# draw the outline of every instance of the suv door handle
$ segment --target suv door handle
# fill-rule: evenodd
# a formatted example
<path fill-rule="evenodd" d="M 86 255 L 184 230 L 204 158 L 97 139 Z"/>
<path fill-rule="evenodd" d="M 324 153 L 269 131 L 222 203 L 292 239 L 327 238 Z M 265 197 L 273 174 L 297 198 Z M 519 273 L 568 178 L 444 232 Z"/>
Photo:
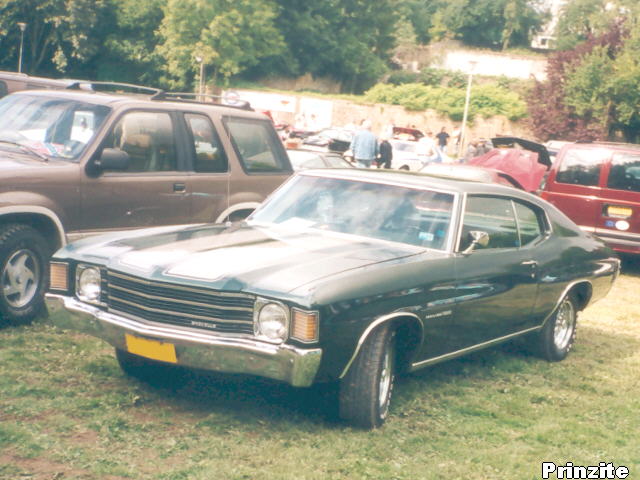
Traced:
<path fill-rule="evenodd" d="M 186 187 L 185 183 L 174 183 L 173 186 L 173 191 L 176 192 L 184 192 L 186 191 Z"/>

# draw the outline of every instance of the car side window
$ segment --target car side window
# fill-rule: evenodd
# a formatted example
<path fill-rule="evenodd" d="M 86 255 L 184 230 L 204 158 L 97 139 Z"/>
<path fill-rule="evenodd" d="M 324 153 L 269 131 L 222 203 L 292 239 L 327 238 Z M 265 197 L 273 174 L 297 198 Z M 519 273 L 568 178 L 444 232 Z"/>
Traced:
<path fill-rule="evenodd" d="M 558 170 L 556 177 L 556 182 L 561 183 L 588 186 L 598 186 L 601 168 L 602 164 L 610 154 L 608 151 L 601 149 L 573 149 L 567 151 Z"/>
<path fill-rule="evenodd" d="M 130 163 L 127 172 L 150 172 L 173 171 L 177 170 L 177 159 L 173 125 L 170 115 L 166 112 L 158 112 L 137 111 L 127 113 L 118 121 L 107 138 L 105 147 L 123 150 L 130 156 Z"/>
<path fill-rule="evenodd" d="M 519 237 L 519 243 L 521 246 L 525 246 L 535 241 L 543 235 L 543 227 L 541 223 L 542 213 L 537 211 L 533 207 L 517 202 L 513 202 L 515 209 L 518 227 Z"/>
<path fill-rule="evenodd" d="M 484 196 L 469 196 L 466 203 L 459 250 L 463 251 L 472 243 L 471 231 L 483 231 L 489 235 L 489 241 L 486 246 L 476 245 L 475 250 L 485 249 L 516 248 L 520 243 L 513 204 L 510 199 Z"/>
<path fill-rule="evenodd" d="M 211 173 L 220 172 L 226 172 L 228 168 L 228 163 L 226 155 L 218 137 L 215 128 L 207 116 L 199 114 L 186 114 L 185 119 L 191 132 L 194 146 L 195 156 L 195 171 Z"/>
<path fill-rule="evenodd" d="M 5 82 L 4 81 L 0 81 L 0 98 L 6 96 L 8 93 L 8 88 Z"/>
<path fill-rule="evenodd" d="M 607 183 L 607 187 L 613 189 L 640 192 L 640 154 L 633 154 L 624 153 L 614 155 L 612 161 Z"/>
<path fill-rule="evenodd" d="M 272 125 L 267 121 L 233 117 L 226 117 L 225 122 L 237 154 L 245 170 L 250 173 L 278 173 L 290 170 L 285 151 Z"/>

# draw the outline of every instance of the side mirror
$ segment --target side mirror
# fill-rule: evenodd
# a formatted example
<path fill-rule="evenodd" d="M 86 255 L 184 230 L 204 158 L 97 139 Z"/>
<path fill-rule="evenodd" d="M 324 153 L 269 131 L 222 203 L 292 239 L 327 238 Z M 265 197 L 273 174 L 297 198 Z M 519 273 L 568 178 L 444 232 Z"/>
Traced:
<path fill-rule="evenodd" d="M 469 234 L 471 236 L 472 240 L 471 244 L 461 253 L 464 254 L 469 254 L 474 250 L 476 246 L 487 247 L 489 243 L 490 238 L 488 233 L 484 231 L 470 231 Z"/>
<path fill-rule="evenodd" d="M 104 148 L 100 157 L 95 162 L 95 167 L 100 170 L 125 170 L 129 167 L 130 161 L 130 157 L 128 153 L 120 149 L 108 148 Z"/>

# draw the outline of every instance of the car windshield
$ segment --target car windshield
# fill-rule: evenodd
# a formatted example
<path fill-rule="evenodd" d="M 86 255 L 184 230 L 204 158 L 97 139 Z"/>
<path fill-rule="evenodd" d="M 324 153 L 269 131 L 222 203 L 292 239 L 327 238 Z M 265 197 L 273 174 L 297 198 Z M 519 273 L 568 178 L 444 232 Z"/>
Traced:
<path fill-rule="evenodd" d="M 0 100 L 0 148 L 13 148 L 17 146 L 41 156 L 71 160 L 77 160 L 110 111 L 109 107 L 71 100 L 35 95 L 18 94 L 8 96 Z"/>
<path fill-rule="evenodd" d="M 317 177 L 310 175 L 299 175 L 291 180 L 248 219 L 251 224 L 274 224 L 297 229 L 315 229 L 349 234 L 442 250 L 446 248 L 450 231 L 454 194 L 386 184 L 336 178 Z"/>

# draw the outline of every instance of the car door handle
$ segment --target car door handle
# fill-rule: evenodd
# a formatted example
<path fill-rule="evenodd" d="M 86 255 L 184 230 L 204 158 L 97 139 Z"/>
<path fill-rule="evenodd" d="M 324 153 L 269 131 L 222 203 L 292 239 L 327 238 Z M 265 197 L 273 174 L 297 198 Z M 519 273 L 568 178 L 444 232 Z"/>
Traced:
<path fill-rule="evenodd" d="M 529 260 L 521 262 L 521 266 L 528 267 L 530 273 L 529 274 L 532 279 L 535 279 L 536 277 L 537 272 L 538 262 L 534 260 Z"/>
<path fill-rule="evenodd" d="M 185 183 L 174 183 L 173 186 L 173 191 L 176 192 L 184 192 L 186 191 L 186 187 Z"/>

